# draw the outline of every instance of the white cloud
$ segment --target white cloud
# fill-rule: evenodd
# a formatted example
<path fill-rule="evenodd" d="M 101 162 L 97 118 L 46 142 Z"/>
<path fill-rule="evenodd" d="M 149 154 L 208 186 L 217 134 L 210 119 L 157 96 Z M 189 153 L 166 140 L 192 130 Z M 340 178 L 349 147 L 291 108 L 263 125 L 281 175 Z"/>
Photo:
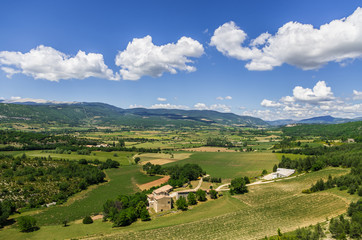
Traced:
<path fill-rule="evenodd" d="M 131 106 L 130 104 L 128 108 L 145 108 L 145 106 L 136 104 L 131 104 Z"/>
<path fill-rule="evenodd" d="M 30 102 L 42 104 L 50 104 L 48 103 L 57 104 L 70 104 L 79 103 L 74 101 L 73 102 L 63 101 L 48 100 L 42 99 L 27 98 L 23 98 L 18 96 L 11 96 L 10 99 L 5 99 L 3 98 L 4 101 L 2 102 L 7 103 L 21 103 Z"/>
<path fill-rule="evenodd" d="M 227 105 L 223 104 L 213 104 L 209 106 L 203 103 L 198 103 L 194 105 L 194 108 L 198 110 L 211 110 L 223 112 L 231 112 L 231 107 Z"/>
<path fill-rule="evenodd" d="M 189 107 L 184 105 L 175 105 L 168 103 L 164 104 L 155 104 L 148 108 L 153 109 L 189 109 Z"/>
<path fill-rule="evenodd" d="M 76 55 L 72 57 L 61 52 L 51 47 L 40 45 L 26 53 L 5 51 L 0 51 L 0 61 L 1 69 L 7 73 L 7 77 L 11 77 L 13 74 L 20 73 L 33 77 L 36 79 L 43 79 L 56 82 L 62 79 L 82 79 L 90 77 L 96 77 L 111 80 L 120 80 L 120 76 L 117 74 L 113 74 L 113 71 L 106 66 L 102 54 L 90 53 L 87 54 L 80 49 Z"/>
<path fill-rule="evenodd" d="M 354 104 L 347 99 L 343 99 L 335 97 L 330 87 L 328 87 L 324 81 L 319 81 L 312 89 L 296 86 L 293 90 L 293 96 L 287 96 L 281 97 L 278 101 L 274 101 L 265 99 L 261 102 L 261 106 L 274 109 L 244 111 L 243 114 L 261 118 L 265 120 L 287 119 L 291 118 L 296 120 L 325 115 L 331 115 L 335 117 L 348 118 L 353 118 L 362 116 L 362 104 Z M 362 92 L 354 91 L 355 98 L 357 95 L 362 96 Z"/>
<path fill-rule="evenodd" d="M 157 100 L 160 101 L 167 101 L 167 99 L 166 98 L 158 97 Z"/>
<path fill-rule="evenodd" d="M 130 42 L 125 50 L 118 53 L 115 60 L 116 65 L 121 67 L 120 74 L 124 80 L 137 80 L 144 76 L 161 77 L 165 71 L 176 75 L 177 70 L 189 72 L 193 72 L 197 68 L 188 64 L 194 62 L 188 58 L 197 58 L 203 55 L 204 51 L 202 44 L 192 38 L 186 37 L 182 37 L 175 43 L 170 43 L 165 45 L 157 46 L 153 44 L 151 35 L 143 38 L 135 38 Z"/>
<path fill-rule="evenodd" d="M 270 100 L 264 99 L 261 103 L 262 106 L 267 107 L 277 107 L 281 106 L 281 104 Z"/>
<path fill-rule="evenodd" d="M 353 99 L 356 100 L 362 100 L 362 91 L 353 90 Z"/>
<path fill-rule="evenodd" d="M 334 99 L 333 92 L 332 92 L 330 87 L 327 87 L 325 82 L 324 81 L 320 81 L 312 88 L 314 89 L 304 88 L 300 86 L 296 86 L 293 91 L 294 99 L 300 101 L 312 102 L 329 101 Z"/>
<path fill-rule="evenodd" d="M 304 70 L 317 69 L 330 62 L 346 63 L 344 61 L 362 57 L 362 8 L 357 8 L 354 13 L 346 18 L 335 20 L 316 28 L 309 24 L 304 24 L 296 22 L 289 22 L 285 24 L 273 35 L 267 33 L 263 33 L 258 37 L 250 41 L 250 47 L 242 46 L 245 42 L 248 35 L 233 22 L 226 23 L 216 29 L 211 39 L 210 45 L 214 46 L 222 53 L 227 56 L 241 60 L 248 61 L 246 68 L 250 70 L 270 70 L 285 63 L 304 69 Z"/>
<path fill-rule="evenodd" d="M 223 97 L 220 96 L 215 99 L 220 100 L 230 100 L 233 98 L 231 96 L 227 96 Z"/>

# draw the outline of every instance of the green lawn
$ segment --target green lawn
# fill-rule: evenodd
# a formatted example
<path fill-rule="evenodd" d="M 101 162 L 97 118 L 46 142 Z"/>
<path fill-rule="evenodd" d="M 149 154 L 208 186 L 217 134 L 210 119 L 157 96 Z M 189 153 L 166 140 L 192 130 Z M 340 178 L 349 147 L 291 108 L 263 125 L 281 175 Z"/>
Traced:
<path fill-rule="evenodd" d="M 260 175 L 263 169 L 265 169 L 268 171 L 272 171 L 273 166 L 279 162 L 278 159 L 274 153 L 263 153 L 253 152 L 249 153 L 235 152 L 215 152 L 211 153 L 203 152 L 194 153 L 187 159 L 179 161 L 174 163 L 170 163 L 163 166 L 169 166 L 175 164 L 179 164 L 194 163 L 198 164 L 209 174 L 214 177 L 220 177 L 224 179 L 228 179 L 233 178 L 240 176 L 256 177 Z"/>

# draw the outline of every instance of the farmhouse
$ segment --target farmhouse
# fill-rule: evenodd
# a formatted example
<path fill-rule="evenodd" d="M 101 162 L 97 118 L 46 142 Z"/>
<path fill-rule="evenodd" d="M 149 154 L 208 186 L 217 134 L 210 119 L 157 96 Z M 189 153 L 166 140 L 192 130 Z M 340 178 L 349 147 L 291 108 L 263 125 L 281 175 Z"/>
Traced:
<path fill-rule="evenodd" d="M 156 212 L 160 212 L 168 210 L 170 210 L 172 206 L 172 199 L 170 195 L 168 194 L 172 191 L 173 187 L 169 185 L 165 185 L 165 186 L 159 188 L 153 191 L 152 194 L 147 195 L 148 199 L 149 208 L 153 208 L 155 211 Z"/>

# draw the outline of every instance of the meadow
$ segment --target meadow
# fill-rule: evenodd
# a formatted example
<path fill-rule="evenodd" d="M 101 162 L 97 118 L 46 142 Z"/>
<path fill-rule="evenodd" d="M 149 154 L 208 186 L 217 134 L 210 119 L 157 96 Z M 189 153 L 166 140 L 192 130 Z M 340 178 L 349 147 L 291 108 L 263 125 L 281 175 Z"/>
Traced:
<path fill-rule="evenodd" d="M 23 154 L 24 152 L 27 156 L 32 157 L 46 157 L 51 156 L 51 158 L 55 159 L 59 159 L 80 160 L 80 159 L 93 160 L 97 159 L 100 161 L 106 161 L 107 159 L 111 159 L 117 161 L 122 165 L 129 165 L 133 163 L 133 158 L 134 153 L 130 152 L 115 151 L 111 152 L 93 151 L 92 151 L 90 155 L 84 155 L 78 154 L 75 152 L 70 153 L 72 154 L 61 154 L 39 150 L 32 150 L 34 151 L 17 152 L 19 153 L 14 156 L 18 156 Z"/>
<path fill-rule="evenodd" d="M 198 152 L 192 154 L 189 158 L 175 162 L 166 164 L 164 165 L 165 167 L 177 164 L 195 163 L 200 165 L 207 173 L 213 177 L 220 177 L 223 179 L 229 179 L 234 178 L 240 176 L 244 176 L 253 177 L 260 176 L 264 168 L 269 172 L 271 172 L 275 163 L 276 165 L 279 161 L 277 157 L 274 153 L 244 152 L 220 152 L 214 153 L 202 152 Z"/>

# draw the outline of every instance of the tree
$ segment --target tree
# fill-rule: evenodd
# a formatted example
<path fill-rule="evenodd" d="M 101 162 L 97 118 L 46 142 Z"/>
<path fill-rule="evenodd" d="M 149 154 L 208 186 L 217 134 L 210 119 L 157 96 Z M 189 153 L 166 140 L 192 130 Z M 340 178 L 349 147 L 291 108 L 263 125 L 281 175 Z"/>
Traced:
<path fill-rule="evenodd" d="M 278 167 L 276 164 L 273 166 L 273 172 L 276 172 Z M 284 155 L 283 154 L 283 156 L 284 156 Z"/>
<path fill-rule="evenodd" d="M 62 224 L 63 222 L 63 227 L 67 227 L 68 225 L 68 221 L 67 220 L 63 220 Z"/>
<path fill-rule="evenodd" d="M 90 216 L 86 216 L 83 220 L 83 224 L 89 224 L 93 223 L 93 220 Z"/>
<path fill-rule="evenodd" d="M 140 160 L 141 160 L 140 157 L 136 157 L 134 160 L 137 165 Z"/>
<path fill-rule="evenodd" d="M 191 205 L 196 205 L 197 203 L 196 197 L 194 193 L 190 192 L 192 193 L 189 193 L 187 198 L 188 200 L 188 204 Z"/>
<path fill-rule="evenodd" d="M 185 198 L 181 196 L 176 202 L 177 209 L 184 211 L 186 211 L 188 209 L 188 205 Z"/>
<path fill-rule="evenodd" d="M 243 194 L 248 192 L 247 185 L 246 187 L 245 179 L 243 178 L 236 178 L 232 180 L 230 186 L 230 190 L 231 194 Z"/>
<path fill-rule="evenodd" d="M 196 191 L 196 197 L 198 201 L 204 201 L 208 200 L 206 198 L 206 192 L 200 189 Z"/>
<path fill-rule="evenodd" d="M 23 217 L 19 217 L 17 221 L 18 223 L 19 228 L 21 232 L 30 232 L 38 230 L 40 228 L 37 225 L 35 218 L 30 216 L 21 216 Z"/>
<path fill-rule="evenodd" d="M 147 221 L 151 220 L 150 215 L 147 209 L 145 208 L 143 208 L 140 214 L 140 217 L 142 221 Z"/>
<path fill-rule="evenodd" d="M 218 195 L 217 191 L 216 191 L 212 189 L 212 191 L 211 189 L 209 193 L 210 193 L 211 200 L 212 199 L 217 199 Z"/>
<path fill-rule="evenodd" d="M 267 174 L 267 170 L 265 168 L 262 172 L 262 175 L 266 175 Z"/>

